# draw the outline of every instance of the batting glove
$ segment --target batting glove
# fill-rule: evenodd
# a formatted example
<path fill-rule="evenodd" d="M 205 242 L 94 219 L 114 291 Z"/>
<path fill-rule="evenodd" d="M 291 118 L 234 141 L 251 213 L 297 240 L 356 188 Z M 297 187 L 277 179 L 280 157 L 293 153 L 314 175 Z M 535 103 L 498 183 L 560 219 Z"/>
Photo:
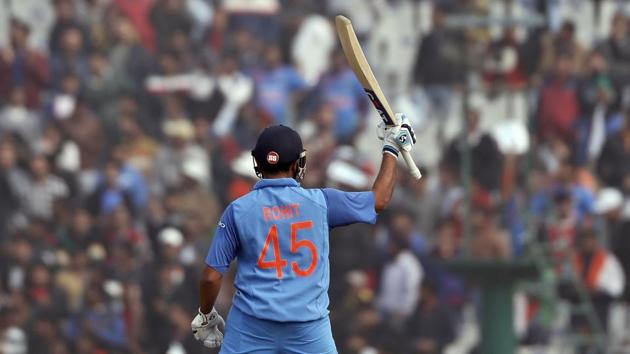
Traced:
<path fill-rule="evenodd" d="M 202 313 L 200 309 L 191 323 L 192 332 L 195 338 L 196 339 L 203 342 L 204 346 L 211 348 L 216 348 L 222 345 L 223 339 L 223 334 L 219 329 L 219 325 L 225 328 L 225 323 L 223 319 L 213 307 L 211 312 L 207 314 Z"/>
<path fill-rule="evenodd" d="M 390 153 L 397 158 L 401 150 L 410 152 L 416 141 L 415 133 L 406 115 L 397 112 L 396 118 L 399 124 L 395 126 L 389 126 L 382 122 L 378 124 L 378 138 L 383 141 L 383 152 Z"/>

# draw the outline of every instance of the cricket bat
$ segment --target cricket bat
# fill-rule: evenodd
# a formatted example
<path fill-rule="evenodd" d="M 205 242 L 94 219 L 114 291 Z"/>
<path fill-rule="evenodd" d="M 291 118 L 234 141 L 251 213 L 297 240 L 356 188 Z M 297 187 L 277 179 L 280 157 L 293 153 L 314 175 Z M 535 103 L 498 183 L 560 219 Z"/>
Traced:
<path fill-rule="evenodd" d="M 385 124 L 393 126 L 398 125 L 395 115 L 381 89 L 369 65 L 357 38 L 350 20 L 344 16 L 338 15 L 335 20 L 337 32 L 346 58 L 352 70 L 362 86 L 370 100 L 378 112 Z M 410 172 L 415 179 L 420 179 L 422 176 L 410 153 L 406 151 L 401 151 L 403 157 L 408 167 Z"/>

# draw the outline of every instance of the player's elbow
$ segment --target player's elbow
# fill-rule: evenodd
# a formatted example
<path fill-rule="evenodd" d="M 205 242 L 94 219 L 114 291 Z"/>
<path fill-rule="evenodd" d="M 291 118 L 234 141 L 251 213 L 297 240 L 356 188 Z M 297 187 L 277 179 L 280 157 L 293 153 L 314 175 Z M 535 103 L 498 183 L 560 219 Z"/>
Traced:
<path fill-rule="evenodd" d="M 391 200 L 391 196 L 390 195 L 386 195 L 378 196 L 378 194 L 375 198 L 375 210 L 378 214 L 379 213 L 385 210 L 389 205 Z"/>
<path fill-rule="evenodd" d="M 222 279 L 222 274 L 218 271 L 211 267 L 206 266 L 203 271 L 200 281 L 202 285 L 213 285 L 220 284 L 220 283 Z"/>

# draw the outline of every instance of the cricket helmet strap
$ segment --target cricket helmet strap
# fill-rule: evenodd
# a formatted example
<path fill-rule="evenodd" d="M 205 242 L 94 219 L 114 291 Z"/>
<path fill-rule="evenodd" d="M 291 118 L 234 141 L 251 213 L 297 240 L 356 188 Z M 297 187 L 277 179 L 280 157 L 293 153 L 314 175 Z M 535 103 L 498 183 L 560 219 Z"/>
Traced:
<path fill-rule="evenodd" d="M 304 176 L 306 160 L 306 153 L 303 147 L 302 141 L 299 135 L 295 130 L 283 125 L 276 125 L 265 128 L 258 138 L 255 146 L 252 152 L 254 163 L 254 169 L 258 177 L 262 179 L 262 171 L 272 171 L 280 167 L 284 167 L 298 161 L 296 175 L 293 177 L 299 181 Z"/>
<path fill-rule="evenodd" d="M 304 177 L 306 170 L 306 152 L 304 149 L 300 154 L 298 160 L 296 175 L 294 177 L 297 181 L 301 181 Z"/>

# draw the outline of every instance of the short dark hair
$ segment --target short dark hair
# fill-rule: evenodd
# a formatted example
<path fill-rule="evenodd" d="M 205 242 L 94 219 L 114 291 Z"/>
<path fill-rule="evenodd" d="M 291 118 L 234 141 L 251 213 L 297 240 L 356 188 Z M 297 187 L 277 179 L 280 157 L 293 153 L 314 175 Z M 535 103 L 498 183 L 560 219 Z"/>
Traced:
<path fill-rule="evenodd" d="M 29 34 L 31 29 L 28 23 L 27 23 L 16 17 L 12 17 L 10 20 L 10 26 L 16 28 L 17 28 L 23 31 L 27 34 Z"/>
<path fill-rule="evenodd" d="M 592 238 L 597 237 L 597 231 L 594 227 L 590 226 L 585 226 L 587 227 L 581 227 L 577 232 L 577 239 L 579 239 Z"/>
<path fill-rule="evenodd" d="M 564 188 L 557 190 L 554 195 L 554 202 L 558 204 L 561 203 L 566 202 L 570 202 L 572 201 L 572 197 L 571 193 L 572 192 L 567 189 Z"/>
<path fill-rule="evenodd" d="M 566 30 L 570 32 L 572 35 L 575 31 L 575 23 L 572 21 L 567 19 L 562 23 L 561 28 L 562 30 Z"/>

